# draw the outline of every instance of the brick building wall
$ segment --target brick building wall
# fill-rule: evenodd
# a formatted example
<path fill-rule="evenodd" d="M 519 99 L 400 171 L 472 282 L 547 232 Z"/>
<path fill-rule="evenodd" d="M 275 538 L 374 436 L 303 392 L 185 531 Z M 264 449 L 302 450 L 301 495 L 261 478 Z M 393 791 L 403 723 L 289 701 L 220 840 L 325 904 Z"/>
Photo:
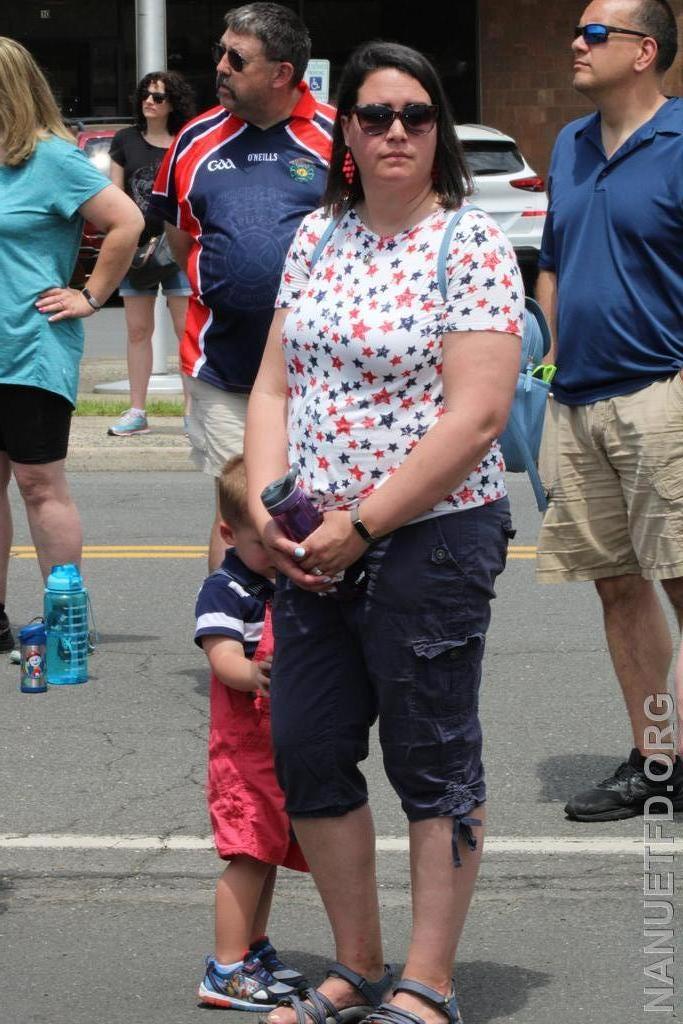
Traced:
<path fill-rule="evenodd" d="M 567 122 L 593 110 L 592 104 L 575 92 L 572 86 L 572 66 L 570 46 L 573 29 L 586 5 L 585 0 L 479 0 L 480 20 L 481 121 L 514 136 L 531 165 L 542 175 L 546 174 L 552 146 L 558 130 Z M 683 57 L 680 53 L 665 82 L 667 94 L 683 95 Z M 680 46 L 683 50 L 683 0 L 674 0 L 672 5 L 678 17 Z"/>

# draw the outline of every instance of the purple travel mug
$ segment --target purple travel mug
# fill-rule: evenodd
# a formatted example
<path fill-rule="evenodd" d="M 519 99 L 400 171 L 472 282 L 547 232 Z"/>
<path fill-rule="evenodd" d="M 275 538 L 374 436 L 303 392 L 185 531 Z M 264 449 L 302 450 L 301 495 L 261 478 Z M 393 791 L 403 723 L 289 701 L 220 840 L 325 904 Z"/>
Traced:
<path fill-rule="evenodd" d="M 299 464 L 294 462 L 286 475 L 274 481 L 263 490 L 261 496 L 264 506 L 286 536 L 293 541 L 302 541 L 322 523 L 323 517 L 319 510 L 304 492 L 299 483 Z"/>

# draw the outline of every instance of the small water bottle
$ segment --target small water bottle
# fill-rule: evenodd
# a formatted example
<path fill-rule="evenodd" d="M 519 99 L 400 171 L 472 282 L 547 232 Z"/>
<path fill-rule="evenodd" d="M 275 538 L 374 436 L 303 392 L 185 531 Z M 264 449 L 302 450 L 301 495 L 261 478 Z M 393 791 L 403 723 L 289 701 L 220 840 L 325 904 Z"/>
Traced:
<path fill-rule="evenodd" d="M 264 506 L 286 536 L 292 541 L 302 541 L 322 523 L 323 517 L 320 511 L 304 492 L 299 482 L 299 464 L 294 462 L 286 475 L 274 481 L 263 490 L 261 496 Z"/>
<path fill-rule="evenodd" d="M 20 629 L 18 638 L 20 647 L 20 690 L 24 693 L 42 693 L 47 691 L 46 666 L 46 631 L 44 621 L 28 624 Z"/>
<path fill-rule="evenodd" d="M 44 590 L 44 612 L 47 640 L 47 680 L 50 685 L 60 685 L 84 683 L 88 677 L 87 657 L 88 653 L 88 596 L 78 568 L 72 564 L 53 566 Z"/>

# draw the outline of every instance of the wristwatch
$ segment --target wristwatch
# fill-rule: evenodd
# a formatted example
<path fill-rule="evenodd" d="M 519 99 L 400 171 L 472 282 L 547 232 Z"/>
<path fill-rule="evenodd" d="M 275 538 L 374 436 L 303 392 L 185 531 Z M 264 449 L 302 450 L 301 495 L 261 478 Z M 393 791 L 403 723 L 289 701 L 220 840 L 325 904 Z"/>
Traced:
<path fill-rule="evenodd" d="M 372 535 L 360 518 L 359 506 L 355 505 L 351 510 L 350 514 L 351 522 L 357 532 L 366 544 L 371 545 L 378 539 Z"/>
<path fill-rule="evenodd" d="M 102 308 L 102 303 L 98 302 L 87 287 L 82 288 L 82 293 L 86 300 L 93 310 L 97 311 Z"/>

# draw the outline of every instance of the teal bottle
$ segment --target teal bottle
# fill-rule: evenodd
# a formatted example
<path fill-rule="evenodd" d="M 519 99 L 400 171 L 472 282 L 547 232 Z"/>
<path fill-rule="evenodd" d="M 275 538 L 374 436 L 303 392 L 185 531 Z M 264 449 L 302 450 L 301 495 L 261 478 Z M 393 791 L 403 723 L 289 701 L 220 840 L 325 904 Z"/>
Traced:
<path fill-rule="evenodd" d="M 74 564 L 54 565 L 47 581 L 44 594 L 44 614 L 47 639 L 47 680 L 50 685 L 84 684 L 88 678 L 88 596 L 78 569 Z"/>

